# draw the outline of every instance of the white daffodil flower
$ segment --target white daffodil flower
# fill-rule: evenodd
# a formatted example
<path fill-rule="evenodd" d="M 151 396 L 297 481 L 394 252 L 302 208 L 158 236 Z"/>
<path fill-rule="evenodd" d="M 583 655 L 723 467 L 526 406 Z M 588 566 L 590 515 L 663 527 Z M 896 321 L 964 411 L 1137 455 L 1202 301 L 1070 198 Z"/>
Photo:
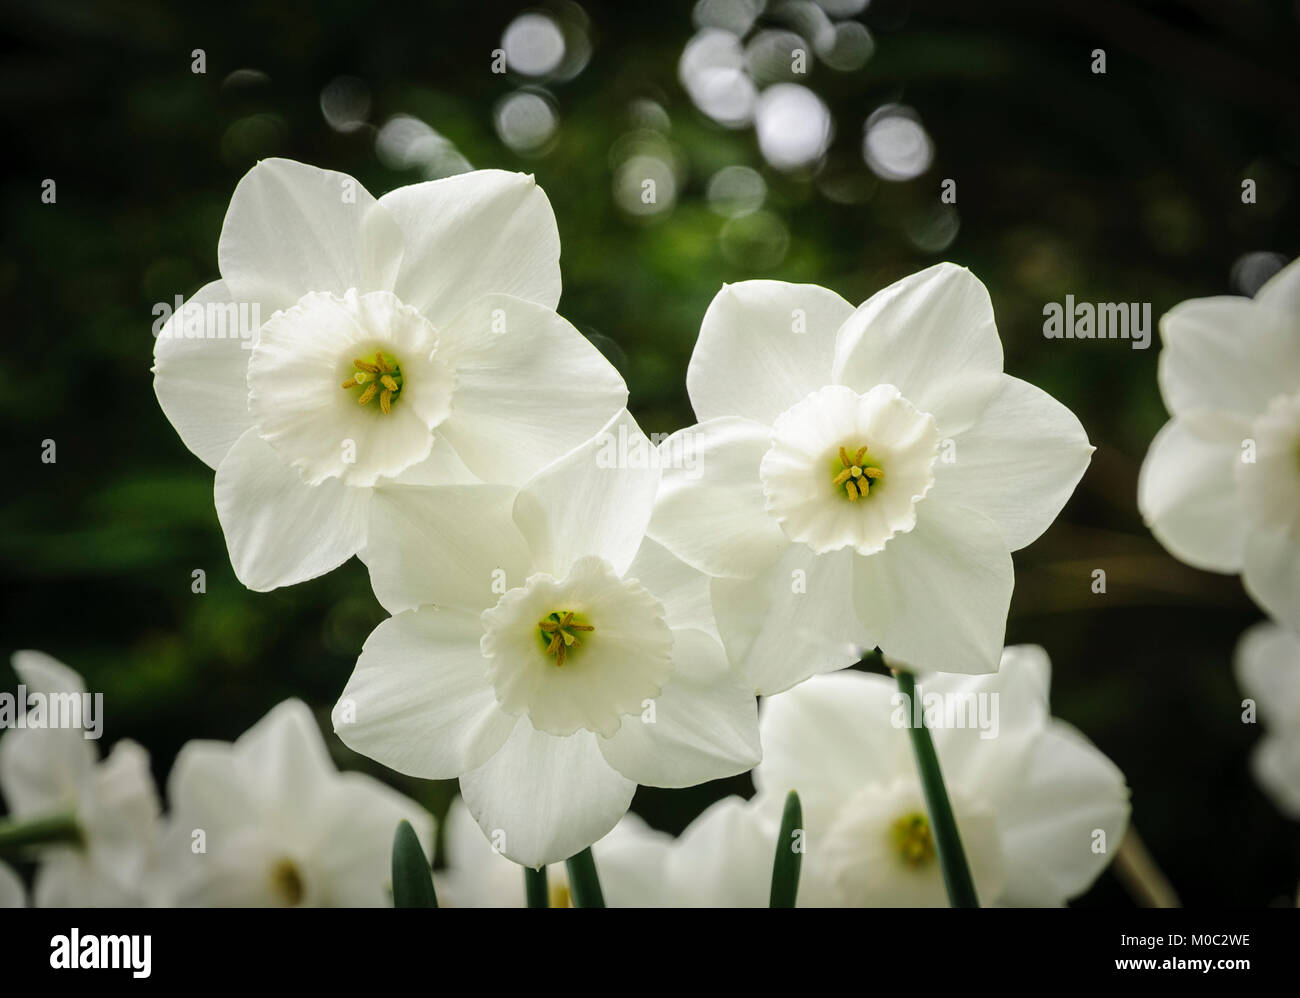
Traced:
<path fill-rule="evenodd" d="M 21 822 L 72 816 L 81 842 L 42 846 L 31 899 L 39 907 L 124 907 L 142 904 L 141 877 L 154 857 L 160 807 L 146 751 L 133 741 L 119 740 L 103 761 L 84 727 L 30 727 L 8 731 L 0 741 L 0 786 L 12 821 Z M 19 651 L 12 656 L 12 665 L 29 694 L 42 693 L 47 703 L 80 701 L 86 691 L 81 675 L 40 651 Z"/>
<path fill-rule="evenodd" d="M 1261 622 L 1248 629 L 1239 640 L 1235 658 L 1235 667 L 1239 683 L 1246 695 L 1256 701 L 1258 716 L 1267 729 L 1254 751 L 1251 762 L 1255 778 L 1281 811 L 1293 819 L 1300 820 L 1300 635 L 1271 622 Z"/>
<path fill-rule="evenodd" d="M 1300 628 L 1300 262 L 1293 261 L 1261 287 L 1253 299 L 1232 295 L 1184 301 L 1162 316 L 1159 326 L 1163 346 L 1158 372 L 1161 394 L 1172 418 L 1157 434 L 1142 466 L 1139 482 L 1139 507 L 1154 536 L 1177 558 L 1195 567 L 1224 573 L 1241 573 L 1245 589 L 1275 620 Z"/>
<path fill-rule="evenodd" d="M 463 800 L 457 796 L 452 803 L 442 829 L 446 868 L 435 874 L 439 904 L 444 907 L 517 908 L 526 906 L 523 868 L 497 851 L 475 822 Z M 671 835 L 651 829 L 643 820 L 629 811 L 593 849 L 606 907 L 636 907 L 661 906 L 663 887 L 657 872 L 673 841 Z M 573 907 L 566 867 L 561 863 L 546 867 L 550 908 Z"/>
<path fill-rule="evenodd" d="M 388 485 L 478 481 L 515 485 L 596 432 L 626 402 L 626 387 L 617 372 L 582 335 L 552 310 L 560 298 L 559 240 L 550 204 L 531 176 L 488 170 L 399 188 L 377 200 L 346 175 L 279 158 L 260 162 L 236 185 L 217 248 L 221 279 L 203 287 L 160 328 L 155 347 L 155 388 L 160 404 L 186 445 L 215 471 L 215 502 L 236 575 L 250 589 L 265 591 L 325 574 L 366 547 L 367 504 L 374 490 Z"/>
<path fill-rule="evenodd" d="M 918 669 L 979 673 L 996 669 L 1013 582 L 1012 552 L 1037 539 L 1059 512 L 1086 468 L 1092 449 L 1075 415 L 1038 388 L 1003 373 L 1002 351 L 987 290 L 968 270 L 943 263 L 896 282 L 855 309 L 833 292 L 814 286 L 755 280 L 724 287 L 707 310 L 686 379 L 698 423 L 661 444 L 667 469 L 650 535 L 688 563 L 716 578 L 711 591 L 719 629 L 730 656 L 745 669 L 761 694 L 778 693 L 814 674 L 849 666 L 873 646 Z"/>
<path fill-rule="evenodd" d="M 429 779 L 460 778 L 462 793 L 477 823 L 506 857 L 534 868 L 566 859 L 609 833 L 626 811 L 637 783 L 677 788 L 743 772 L 760 758 L 753 687 L 736 679 L 712 633 L 706 579 L 644 536 L 660 476 L 652 447 L 625 410 L 593 438 L 539 472 L 518 491 L 478 485 L 384 491 L 372 500 L 369 563 L 373 591 L 393 616 L 371 634 L 333 715 L 336 731 L 348 746 L 402 773 Z"/>
<path fill-rule="evenodd" d="M 432 855 L 433 819 L 421 806 L 367 775 L 336 770 L 310 709 L 299 700 L 284 701 L 232 743 L 198 740 L 187 743 L 179 753 L 168 781 L 170 811 L 158 865 L 151 878 L 153 903 L 168 906 L 262 907 L 391 907 L 391 856 L 395 830 L 403 818 L 411 823 L 427 855 Z"/>
<path fill-rule="evenodd" d="M 760 719 L 765 755 L 753 774 L 759 794 L 747 803 L 735 797 L 720 801 L 695 820 L 672 846 L 663 869 L 664 891 L 692 906 L 765 906 L 785 795 L 793 788 L 800 795 L 804 817 L 798 846 L 803 848 L 799 906 L 946 906 L 948 902 L 906 724 L 912 714 L 889 677 L 848 671 L 816 677 L 789 692 L 764 701 Z M 1035 646 L 1007 647 L 998 674 L 973 677 L 939 674 L 922 677 L 917 685 L 978 895 L 984 906 L 1057 906 L 1084 892 L 1110 861 L 1126 829 L 1129 814 L 1128 791 L 1122 773 L 1074 727 L 1049 716 L 1050 665 L 1044 650 Z M 997 726 L 932 724 L 952 704 L 972 705 L 989 696 L 997 699 Z M 954 710 L 953 717 L 974 717 Z"/>

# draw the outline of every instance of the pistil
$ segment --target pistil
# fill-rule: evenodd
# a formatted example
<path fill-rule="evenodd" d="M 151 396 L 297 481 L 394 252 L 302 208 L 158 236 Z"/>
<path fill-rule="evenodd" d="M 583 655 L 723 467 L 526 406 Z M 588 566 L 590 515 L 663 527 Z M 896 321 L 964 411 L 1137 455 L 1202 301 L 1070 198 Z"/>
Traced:
<path fill-rule="evenodd" d="M 359 404 L 365 406 L 378 397 L 381 410 L 387 414 L 400 394 L 403 381 L 400 367 L 395 358 L 386 355 L 378 350 L 371 359 L 357 358 L 352 362 L 356 372 L 341 385 L 346 390 L 361 388 L 357 398 Z"/>
<path fill-rule="evenodd" d="M 867 447 L 862 445 L 851 457 L 846 447 L 842 446 L 838 450 L 840 469 L 833 479 L 834 486 L 843 486 L 849 500 L 854 501 L 867 496 L 870 488 L 884 476 L 883 470 L 868 460 Z"/>

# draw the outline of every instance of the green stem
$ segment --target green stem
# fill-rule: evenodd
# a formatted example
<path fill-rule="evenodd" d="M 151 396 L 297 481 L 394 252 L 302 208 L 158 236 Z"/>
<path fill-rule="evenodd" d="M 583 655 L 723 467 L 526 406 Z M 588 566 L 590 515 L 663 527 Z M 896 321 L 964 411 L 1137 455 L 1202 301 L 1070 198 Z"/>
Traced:
<path fill-rule="evenodd" d="M 81 831 L 74 814 L 69 812 L 26 821 L 14 820 L 0 821 L 0 854 L 18 852 L 35 846 L 59 844 L 79 845 L 82 841 Z"/>
<path fill-rule="evenodd" d="M 796 834 L 802 830 L 802 815 L 800 799 L 796 791 L 791 790 L 786 799 L 775 851 L 769 901 L 769 908 L 794 908 L 796 903 L 803 850 L 802 835 L 796 842 Z"/>
<path fill-rule="evenodd" d="M 920 775 L 936 849 L 951 907 L 958 908 L 977 908 L 979 904 L 930 732 L 922 724 L 914 726 L 909 725 L 911 743 Z M 923 712 L 915 711 L 915 677 L 909 672 L 896 669 L 897 684 L 911 710 L 923 717 Z"/>
<path fill-rule="evenodd" d="M 570 889 L 574 908 L 604 908 L 605 904 L 594 858 L 590 848 L 587 848 L 566 860 Z"/>
<path fill-rule="evenodd" d="M 528 908 L 549 908 L 548 869 L 544 866 L 535 870 L 528 867 L 523 868 L 525 883 L 526 900 Z"/>

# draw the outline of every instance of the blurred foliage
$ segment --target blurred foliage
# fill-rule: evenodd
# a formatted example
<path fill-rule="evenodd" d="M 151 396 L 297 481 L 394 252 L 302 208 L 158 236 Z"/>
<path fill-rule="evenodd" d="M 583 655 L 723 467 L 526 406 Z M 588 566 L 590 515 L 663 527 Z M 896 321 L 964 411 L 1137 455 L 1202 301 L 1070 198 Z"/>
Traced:
<path fill-rule="evenodd" d="M 157 406 L 150 384 L 152 307 L 217 277 L 216 240 L 234 183 L 261 156 L 282 155 L 352 173 L 377 194 L 425 176 L 380 162 L 373 125 L 339 133 L 322 118 L 320 91 L 342 73 L 366 81 L 374 125 L 400 112 L 427 122 L 473 166 L 533 171 L 555 206 L 563 244 L 564 314 L 606 351 L 630 383 L 632 409 L 648 431 L 668 431 L 692 422 L 683 376 L 703 312 L 722 283 L 756 277 L 822 283 L 856 303 L 898 277 L 944 258 L 969 266 L 991 289 L 1010 372 L 1044 387 L 1078 412 L 1099 450 L 1063 520 L 1016 559 L 1018 576 L 1007 641 L 1045 644 L 1055 664 L 1054 710 L 1084 730 L 1129 776 L 1137 826 L 1188 904 L 1267 905 L 1293 893 L 1300 874 L 1300 829 L 1280 817 L 1248 778 L 1247 758 L 1259 731 L 1243 724 L 1230 664 L 1236 636 L 1258 616 L 1236 580 L 1196 572 L 1167 556 L 1144 529 L 1135 507 L 1137 466 L 1165 416 L 1155 383 L 1157 348 L 1138 352 L 1122 341 L 1045 341 L 1040 331 L 1046 301 L 1151 301 L 1155 316 L 1183 298 L 1233 292 L 1233 264 L 1248 251 L 1300 251 L 1300 88 L 1296 10 L 1291 2 L 1053 3 L 873 2 L 859 17 L 876 40 L 871 60 L 851 73 L 814 63 L 806 82 L 828 104 L 836 129 L 822 169 L 782 174 L 764 165 L 753 129 L 725 130 L 697 112 L 678 79 L 678 58 L 694 31 L 691 5 L 587 4 L 591 60 L 574 79 L 547 85 L 560 128 L 538 155 L 513 153 L 493 129 L 496 103 L 528 80 L 490 73 L 491 54 L 522 4 L 240 3 L 52 2 L 4 4 L 0 96 L 7 139 L 0 280 L 7 319 L 0 359 L 7 468 L 0 548 L 6 646 L 45 649 L 80 670 L 109 703 L 106 743 L 127 735 L 149 746 L 160 777 L 188 738 L 234 738 L 285 696 L 302 696 L 325 720 L 367 633 L 383 616 L 356 561 L 323 579 L 269 595 L 245 591 L 231 573 L 211 499 L 211 471 L 186 451 Z M 613 151 L 647 100 L 664 110 L 678 190 L 670 210 L 637 219 L 615 204 Z M 932 165 L 908 182 L 876 180 L 862 161 L 863 120 L 880 105 L 900 101 L 915 109 L 936 147 Z M 714 797 L 750 788 L 744 778 L 684 791 L 640 790 L 634 806 L 656 826 L 678 831 Z M 750 166 L 768 185 L 762 212 L 731 221 L 712 210 L 705 191 L 716 170 Z M 942 251 L 920 249 L 944 177 L 957 179 L 960 229 Z M 329 738 L 342 763 L 380 774 L 441 813 L 455 786 L 400 780 Z M 1109 874 L 1082 903 L 1130 904 Z M 1258 181 L 1258 204 L 1240 203 L 1242 178 Z M 1107 50 L 1107 74 L 1089 72 L 1092 49 Z M 57 180 L 57 204 L 40 203 L 42 179 Z M 1089 591 L 1094 568 L 1108 571 L 1107 594 Z M 40 463 L 44 439 L 57 441 L 57 464 Z M 206 50 L 206 74 L 191 73 L 192 49 Z M 191 572 L 207 572 L 207 593 L 191 593 Z M 582 9 L 564 2 L 549 8 L 572 20 Z"/>

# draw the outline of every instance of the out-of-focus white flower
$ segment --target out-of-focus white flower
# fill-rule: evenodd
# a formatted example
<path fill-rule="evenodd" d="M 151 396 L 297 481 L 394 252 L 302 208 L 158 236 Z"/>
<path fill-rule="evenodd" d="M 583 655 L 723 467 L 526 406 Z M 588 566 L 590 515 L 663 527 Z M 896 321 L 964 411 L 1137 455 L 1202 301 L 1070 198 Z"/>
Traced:
<path fill-rule="evenodd" d="M 700 815 L 675 843 L 665 866 L 665 892 L 689 905 L 765 907 L 785 794 L 794 788 L 802 800 L 804 848 L 799 897 L 800 906 L 942 906 L 948 904 L 905 720 L 911 715 L 890 678 L 850 671 L 815 677 L 794 690 L 764 701 L 761 720 L 765 757 L 753 774 L 759 794 L 750 802 L 728 797 Z M 942 673 L 923 677 L 918 685 L 927 712 L 936 694 L 953 703 L 979 704 L 980 698 L 997 697 L 997 726 L 932 727 L 931 731 L 978 894 L 984 905 L 1055 906 L 1085 891 L 1111 859 L 1125 831 L 1129 814 L 1128 791 L 1120 771 L 1073 727 L 1050 716 L 1048 698 L 1050 666 L 1045 652 L 1034 645 L 1006 648 L 998 674 L 971 678 Z"/>
<path fill-rule="evenodd" d="M 462 794 L 480 827 L 507 857 L 534 868 L 566 859 L 607 834 L 625 814 L 637 783 L 665 787 L 687 786 L 746 771 L 760 758 L 753 688 L 737 679 L 712 629 L 706 579 L 644 536 L 660 477 L 652 446 L 625 410 L 592 439 L 538 473 L 518 491 L 486 486 L 448 486 L 380 493 L 373 502 L 368 563 L 376 596 L 393 615 L 372 633 L 333 715 L 336 731 L 351 748 L 403 773 L 429 779 L 460 777 Z"/>
<path fill-rule="evenodd" d="M 273 158 L 255 165 L 234 191 L 217 249 L 222 279 L 205 286 L 160 329 L 155 348 L 155 389 L 161 406 L 187 446 L 215 470 L 215 503 L 236 574 L 250 589 L 267 590 L 323 575 L 366 547 L 367 506 L 373 490 L 388 485 L 480 480 L 515 485 L 596 432 L 627 400 L 622 378 L 586 339 L 553 311 L 560 294 L 558 233 L 549 202 L 531 176 L 488 170 L 402 187 L 376 200 L 351 176 Z"/>
<path fill-rule="evenodd" d="M 180 906 L 293 907 L 370 907 L 391 905 L 391 856 L 394 833 L 403 818 L 411 823 L 427 854 L 431 855 L 433 819 L 421 806 L 367 775 L 336 770 L 310 710 L 299 700 L 283 702 L 233 743 L 192 740 L 181 749 L 167 783 L 170 809 L 159 864 L 150 877 L 153 903 Z"/>
<path fill-rule="evenodd" d="M 1139 507 L 1156 538 L 1179 559 L 1200 569 L 1241 574 L 1244 587 L 1269 614 L 1288 626 L 1300 627 L 1300 263 L 1297 259 L 1262 286 L 1253 299 L 1225 296 L 1186 300 L 1163 315 L 1159 324 L 1163 347 L 1159 360 L 1160 391 L 1172 418 L 1157 435 L 1144 462 L 1139 482 Z"/>
<path fill-rule="evenodd" d="M 462 798 L 454 799 L 442 829 L 447 868 L 436 875 L 439 904 L 449 907 L 523 907 L 526 902 L 522 867 L 497 851 L 475 822 Z M 650 827 L 631 811 L 592 849 L 607 907 L 634 907 L 661 906 L 664 902 L 664 883 L 659 874 L 673 838 Z M 565 864 L 554 864 L 546 867 L 551 908 L 573 907 Z"/>
<path fill-rule="evenodd" d="M 650 535 L 687 562 L 710 575 L 718 626 L 729 654 L 763 694 L 779 693 L 813 674 L 849 666 L 873 646 L 917 669 L 977 673 L 997 668 L 1013 581 L 1011 553 L 1038 538 L 1062 508 L 1087 466 L 1092 449 L 1076 417 L 1048 394 L 1002 372 L 1002 351 L 987 290 L 968 270 L 943 263 L 894 283 L 855 309 L 833 292 L 814 286 L 755 280 L 724 287 L 707 311 L 688 371 L 687 386 L 699 423 L 662 443 L 665 454 L 689 453 L 693 460 L 667 468 Z"/>
<path fill-rule="evenodd" d="M 0 863 L 0 908 L 20 908 L 26 906 L 26 893 L 22 882 L 15 872 L 4 863 Z"/>
<path fill-rule="evenodd" d="M 1252 769 L 1256 779 L 1280 809 L 1291 818 L 1300 820 L 1300 638 L 1295 632 L 1271 622 L 1262 622 L 1245 631 L 1237 645 L 1235 665 L 1238 680 L 1246 695 L 1256 701 L 1259 717 L 1267 729 L 1252 754 Z"/>
<path fill-rule="evenodd" d="M 94 741 L 86 738 L 86 729 L 66 726 L 9 730 L 0 741 L 0 787 L 15 822 L 72 815 L 81 835 L 81 843 L 43 846 L 33 889 L 33 902 L 39 907 L 122 907 L 142 904 L 141 878 L 153 858 L 158 833 L 159 801 L 145 750 L 130 740 L 120 740 L 102 762 Z M 29 694 L 80 698 L 86 691 L 81 675 L 40 651 L 21 651 L 13 654 L 12 665 Z"/>

